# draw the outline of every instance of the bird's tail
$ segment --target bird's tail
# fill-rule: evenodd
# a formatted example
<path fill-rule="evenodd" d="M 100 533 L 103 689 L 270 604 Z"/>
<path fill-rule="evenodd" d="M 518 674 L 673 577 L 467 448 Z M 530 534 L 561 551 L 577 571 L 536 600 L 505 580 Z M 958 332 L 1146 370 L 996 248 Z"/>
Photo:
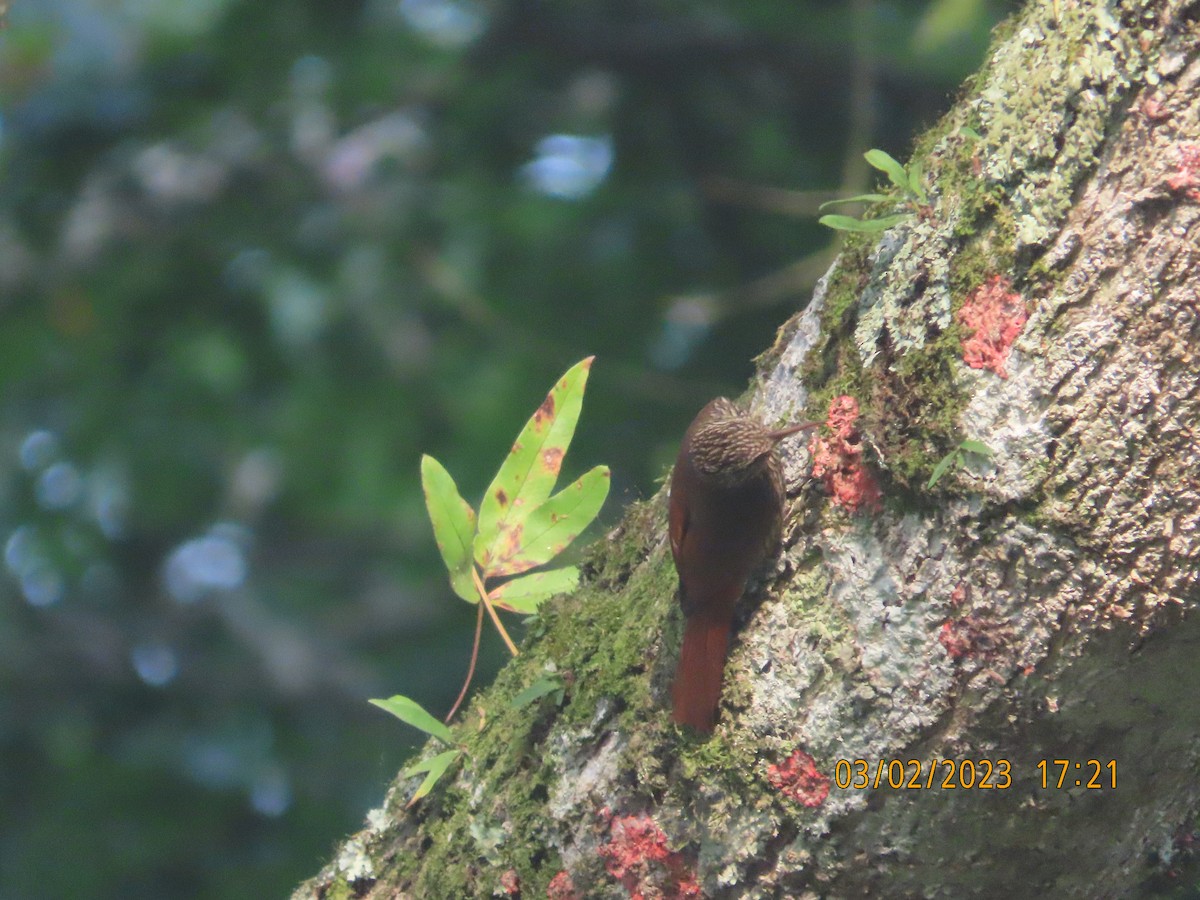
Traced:
<path fill-rule="evenodd" d="M 714 726 L 721 693 L 723 675 L 733 614 L 713 616 L 697 613 L 687 617 L 685 631 L 672 692 L 674 721 L 705 733 L 711 732 Z"/>

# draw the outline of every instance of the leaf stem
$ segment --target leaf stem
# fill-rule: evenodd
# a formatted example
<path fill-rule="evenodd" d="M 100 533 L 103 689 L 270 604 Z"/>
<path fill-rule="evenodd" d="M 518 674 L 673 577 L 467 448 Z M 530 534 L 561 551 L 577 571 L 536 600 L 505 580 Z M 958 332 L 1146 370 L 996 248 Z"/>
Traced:
<path fill-rule="evenodd" d="M 471 573 L 482 602 L 485 606 L 502 638 L 513 657 L 519 656 L 519 652 L 499 618 L 492 604 L 476 567 L 472 565 Z"/>
<path fill-rule="evenodd" d="M 466 677 L 459 694 L 451 709 L 443 721 L 448 724 L 459 708 L 467 692 L 475 671 L 480 643 L 484 608 L 479 604 L 472 650 L 468 671 Z"/>

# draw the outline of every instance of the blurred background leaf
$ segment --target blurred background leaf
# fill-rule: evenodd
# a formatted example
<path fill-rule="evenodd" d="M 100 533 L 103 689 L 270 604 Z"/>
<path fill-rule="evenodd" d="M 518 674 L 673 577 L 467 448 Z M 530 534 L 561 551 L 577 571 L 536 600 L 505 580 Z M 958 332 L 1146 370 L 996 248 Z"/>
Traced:
<path fill-rule="evenodd" d="M 804 303 L 837 238 L 814 219 L 819 202 L 871 187 L 862 152 L 876 146 L 905 162 L 912 133 L 938 116 L 961 79 L 975 68 L 1004 3 L 793 0 L 583 0 L 568 4 L 522 0 L 13 0 L 0 41 L 0 528 L 0 899 L 283 896 L 381 797 L 418 738 L 365 703 L 402 690 L 438 716 L 450 706 L 469 658 L 474 610 L 453 598 L 425 515 L 418 465 L 422 452 L 438 457 L 473 504 L 548 384 L 576 359 L 598 355 L 584 415 L 563 477 L 568 482 L 600 462 L 612 465 L 613 497 L 601 518 L 611 524 L 624 501 L 653 494 L 694 412 L 716 393 L 738 393 L 777 326 Z M 507 654 L 489 634 L 478 678 L 485 682 Z"/>

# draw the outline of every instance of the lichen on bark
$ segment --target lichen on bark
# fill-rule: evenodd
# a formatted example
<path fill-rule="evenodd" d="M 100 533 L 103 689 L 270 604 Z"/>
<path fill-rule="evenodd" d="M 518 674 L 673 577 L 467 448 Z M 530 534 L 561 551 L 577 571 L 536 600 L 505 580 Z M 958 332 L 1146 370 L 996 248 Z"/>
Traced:
<path fill-rule="evenodd" d="M 579 592 L 550 602 L 519 657 L 474 701 L 454 731 L 465 758 L 423 802 L 405 810 L 413 779 L 397 779 L 387 803 L 295 897 L 489 897 L 518 880 L 524 897 L 574 889 L 580 897 L 628 897 L 631 872 L 665 897 L 698 888 L 707 896 L 1001 896 L 1128 897 L 1146 893 L 1195 868 L 1176 835 L 1190 834 L 1200 807 L 1200 694 L 1193 690 L 1200 575 L 1200 207 L 1180 169 L 1200 135 L 1200 4 L 1180 0 L 1033 2 L 1001 33 L 986 65 L 954 110 L 918 144 L 932 208 L 871 244 L 856 238 L 761 363 L 753 406 L 770 420 L 823 416 L 831 396 L 853 394 L 863 409 L 864 439 L 886 495 L 879 514 L 853 516 L 827 502 L 798 451 L 785 460 L 795 506 L 782 554 L 750 591 L 729 661 L 720 724 L 707 741 L 671 726 L 664 702 L 681 632 L 661 496 L 631 509 L 622 525 L 593 551 Z M 975 287 L 999 275 L 1026 299 L 1030 314 L 1005 363 L 1007 378 L 965 365 L 954 313 Z M 873 780 L 881 761 L 919 761 L 924 776 L 936 759 L 1008 762 L 1010 787 L 985 789 L 841 787 L 834 778 L 840 760 L 864 760 Z M 1117 761 L 1117 790 L 1040 786 L 1040 759 Z M 930 491 L 922 487 L 933 463 L 964 438 L 987 444 L 992 456 L 968 455 Z M 566 695 L 514 711 L 510 698 L 549 670 L 563 677 Z"/>

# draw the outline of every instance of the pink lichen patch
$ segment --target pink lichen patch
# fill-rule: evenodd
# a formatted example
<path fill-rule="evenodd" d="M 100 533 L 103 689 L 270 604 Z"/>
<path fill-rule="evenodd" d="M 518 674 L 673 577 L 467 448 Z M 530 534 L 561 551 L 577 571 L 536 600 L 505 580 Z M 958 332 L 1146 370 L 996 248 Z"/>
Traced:
<path fill-rule="evenodd" d="M 1009 630 L 994 622 L 990 622 L 977 614 L 969 614 L 960 618 L 947 620 L 942 624 L 939 634 L 939 641 L 952 659 L 959 660 L 965 657 L 988 656 L 1006 637 Z"/>
<path fill-rule="evenodd" d="M 520 881 L 519 876 L 515 869 L 510 869 L 501 874 L 500 886 L 504 893 L 510 896 L 520 895 Z"/>
<path fill-rule="evenodd" d="M 1021 332 L 1028 318 L 1025 300 L 1021 295 L 1011 290 L 1011 281 L 996 274 L 975 289 L 956 314 L 956 321 L 972 334 L 963 341 L 963 359 L 970 367 L 990 370 L 1003 378 L 1008 378 L 1005 366 L 1014 342 Z"/>
<path fill-rule="evenodd" d="M 570 874 L 566 871 L 560 871 L 551 880 L 547 888 L 547 900 L 579 900 Z"/>
<path fill-rule="evenodd" d="M 950 595 L 950 601 L 953 606 L 958 607 L 964 603 L 968 595 L 968 589 L 966 583 L 960 582 L 955 586 Z"/>
<path fill-rule="evenodd" d="M 1175 192 L 1182 192 L 1190 199 L 1196 202 L 1200 202 L 1200 143 L 1190 142 L 1180 143 L 1176 149 L 1178 157 L 1178 167 L 1176 171 L 1165 179 L 1166 187 Z"/>
<path fill-rule="evenodd" d="M 692 900 L 692 898 L 702 898 L 703 894 L 695 875 L 690 869 L 686 869 L 679 877 L 674 886 L 674 893 L 670 896 L 682 900 Z"/>
<path fill-rule="evenodd" d="M 860 414 L 859 406 L 856 399 L 848 395 L 840 395 L 831 401 L 826 424 L 837 436 L 844 439 L 852 437 L 856 432 L 856 422 Z"/>
<path fill-rule="evenodd" d="M 609 874 L 621 882 L 632 900 L 688 900 L 702 896 L 694 874 L 681 853 L 669 849 L 666 835 L 650 815 L 634 816 L 615 816 L 611 818 L 609 842 L 599 849 Z"/>
<path fill-rule="evenodd" d="M 862 459 L 863 443 L 856 425 L 859 414 L 858 402 L 852 397 L 844 395 L 831 400 L 826 426 L 833 434 L 828 437 L 815 435 L 810 442 L 810 452 L 813 458 L 813 476 L 822 479 L 834 502 L 853 514 L 861 509 L 878 510 L 881 493 L 878 484 Z"/>
<path fill-rule="evenodd" d="M 939 635 L 939 641 L 952 659 L 959 659 L 967 655 L 971 649 L 971 641 L 960 620 L 947 620 L 941 627 Z"/>
<path fill-rule="evenodd" d="M 1139 105 L 1138 109 L 1145 118 L 1152 122 L 1159 122 L 1171 117 L 1171 113 L 1167 109 L 1160 96 L 1156 95 L 1144 97 Z"/>
<path fill-rule="evenodd" d="M 778 765 L 770 764 L 767 770 L 768 782 L 785 796 L 807 807 L 817 807 L 823 804 L 830 791 L 830 779 L 818 771 L 813 757 L 800 749 L 796 749 L 787 760 Z"/>

